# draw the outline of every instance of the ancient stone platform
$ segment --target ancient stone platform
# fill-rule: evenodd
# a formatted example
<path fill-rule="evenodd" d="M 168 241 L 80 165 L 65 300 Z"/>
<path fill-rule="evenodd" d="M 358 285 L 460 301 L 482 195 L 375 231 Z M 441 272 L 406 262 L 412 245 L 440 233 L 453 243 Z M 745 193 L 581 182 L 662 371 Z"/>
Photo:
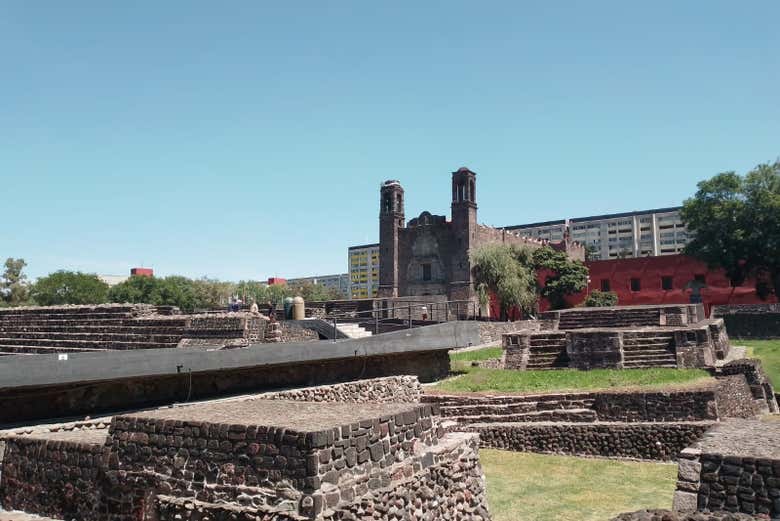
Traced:
<path fill-rule="evenodd" d="M 741 512 L 751 515 L 758 514 L 769 515 L 773 518 L 780 518 L 780 421 L 776 417 L 768 420 L 731 420 L 718 425 L 705 434 L 703 438 L 681 453 L 678 480 L 674 503 L 675 509 L 683 512 L 698 510 Z"/>
<path fill-rule="evenodd" d="M 446 433 L 439 423 L 436 406 L 416 403 L 321 403 L 258 399 L 225 401 L 125 414 L 113 417 L 109 429 L 42 433 L 7 438 L 0 493 L 3 508 L 64 519 L 128 521 L 135 520 L 212 519 L 326 520 L 407 518 L 489 520 L 484 480 L 478 457 L 478 435 L 469 433 Z"/>

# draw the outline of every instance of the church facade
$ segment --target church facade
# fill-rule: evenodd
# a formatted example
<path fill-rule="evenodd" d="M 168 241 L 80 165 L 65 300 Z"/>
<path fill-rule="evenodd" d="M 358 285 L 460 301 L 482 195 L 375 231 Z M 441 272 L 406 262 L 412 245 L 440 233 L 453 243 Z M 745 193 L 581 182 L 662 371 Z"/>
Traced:
<path fill-rule="evenodd" d="M 398 180 L 388 180 L 380 187 L 380 266 L 378 298 L 384 298 L 444 295 L 451 301 L 475 301 L 475 289 L 470 253 L 481 246 L 490 243 L 516 244 L 536 248 L 549 244 L 541 240 L 525 237 L 513 231 L 480 225 L 477 220 L 477 208 L 476 173 L 464 167 L 452 173 L 451 219 L 425 211 L 406 223 L 404 205 L 405 192 Z M 560 243 L 548 243 L 556 249 L 565 250 L 574 258 L 584 260 L 585 249 L 565 238 Z"/>

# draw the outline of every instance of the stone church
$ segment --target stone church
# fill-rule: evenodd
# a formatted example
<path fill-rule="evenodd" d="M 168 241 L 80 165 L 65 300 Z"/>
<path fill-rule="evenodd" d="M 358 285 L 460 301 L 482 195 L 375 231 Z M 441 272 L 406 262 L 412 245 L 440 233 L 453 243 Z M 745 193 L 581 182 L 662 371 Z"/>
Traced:
<path fill-rule="evenodd" d="M 479 225 L 477 219 L 476 173 L 463 166 L 452 174 L 451 220 L 447 220 L 446 216 L 434 215 L 426 211 L 406 224 L 404 208 L 404 190 L 398 180 L 389 180 L 383 183 L 380 190 L 380 275 L 379 298 L 408 297 L 442 295 L 451 301 L 475 301 L 474 279 L 469 255 L 472 250 L 489 243 L 517 244 L 537 248 L 547 244 L 537 239 L 527 238 L 508 230 Z M 570 243 L 566 237 L 562 242 L 549 244 L 557 249 L 566 251 L 574 258 L 584 260 L 584 248 L 576 243 Z"/>

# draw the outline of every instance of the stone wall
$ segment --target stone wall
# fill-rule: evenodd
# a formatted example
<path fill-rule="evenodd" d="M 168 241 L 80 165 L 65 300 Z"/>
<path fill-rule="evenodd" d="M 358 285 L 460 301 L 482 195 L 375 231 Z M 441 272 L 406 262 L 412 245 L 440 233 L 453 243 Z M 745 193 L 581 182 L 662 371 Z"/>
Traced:
<path fill-rule="evenodd" d="M 713 422 L 696 422 L 694 423 L 601 423 L 589 424 L 567 423 L 545 423 L 479 424 L 467 427 L 469 431 L 479 432 L 482 447 L 487 447 L 515 451 L 573 455 L 670 461 L 676 459 L 679 452 L 700 437 L 711 426 Z"/>
<path fill-rule="evenodd" d="M 348 501 L 340 501 L 331 506 L 323 517 L 324 521 L 352 521 L 358 519 L 427 519 L 434 520 L 455 519 L 463 521 L 489 521 L 491 517 L 488 509 L 484 478 L 478 455 L 478 441 L 476 435 L 463 433 L 450 433 L 443 438 L 435 450 L 414 458 L 411 462 L 393 465 L 378 473 L 376 477 L 355 487 L 357 495 Z M 271 518 L 263 517 L 264 512 L 252 507 L 239 509 L 225 505 L 208 504 L 188 499 L 162 497 L 159 504 L 159 521 L 201 521 L 207 519 L 214 521 L 255 521 L 259 519 L 272 519 L 276 521 L 293 521 L 291 517 L 281 513 Z"/>
<path fill-rule="evenodd" d="M 554 328 L 553 322 L 546 320 L 523 320 L 512 322 L 480 322 L 480 340 L 481 344 L 486 344 L 493 343 L 500 344 L 504 334 L 525 330 L 532 331 L 549 330 Z"/>
<path fill-rule="evenodd" d="M 741 305 L 715 306 L 712 311 L 712 316 L 722 318 L 731 336 L 737 338 L 780 338 L 780 304 L 746 304 Z"/>
<path fill-rule="evenodd" d="M 752 395 L 754 402 L 755 410 L 761 413 L 776 413 L 780 412 L 772 384 L 763 369 L 760 360 L 750 359 L 740 359 L 728 363 L 718 369 L 716 373 L 722 376 L 739 375 L 743 375 Z"/>
<path fill-rule="evenodd" d="M 285 343 L 319 341 L 319 336 L 317 332 L 313 330 L 304 328 L 296 324 L 293 324 L 286 322 L 279 322 L 280 334 L 280 342 Z"/>
<path fill-rule="evenodd" d="M 412 376 L 396 376 L 390 377 L 361 380 L 339 384 L 293 389 L 270 393 L 263 393 L 255 396 L 256 399 L 303 401 L 318 402 L 362 403 L 370 402 L 377 403 L 389 403 L 398 402 L 415 403 L 420 402 L 421 388 L 418 378 Z"/>
<path fill-rule="evenodd" d="M 0 504 L 7 510 L 18 510 L 59 519 L 98 519 L 100 491 L 97 486 L 98 477 L 107 454 L 104 449 L 105 431 L 93 433 L 92 442 L 86 441 L 83 436 L 71 436 L 61 434 L 50 439 L 31 437 L 11 437 L 6 440 L 5 461 L 0 488 Z"/>
<path fill-rule="evenodd" d="M 427 393 L 422 396 L 423 402 L 439 405 L 443 417 L 451 418 L 462 424 L 495 422 L 500 423 L 528 421 L 557 421 L 606 422 L 661 422 L 714 421 L 720 418 L 716 394 L 716 384 L 710 384 L 697 389 L 664 391 L 581 392 L 521 395 L 492 395 Z M 747 405 L 751 404 L 753 399 L 747 398 Z"/>
<path fill-rule="evenodd" d="M 780 517 L 780 449 L 777 442 L 780 437 L 780 424 L 776 421 L 732 420 L 720 424 L 709 432 L 698 443 L 681 451 L 677 487 L 674 498 L 674 509 L 686 512 L 702 510 L 741 512 L 751 515 L 760 514 L 774 518 Z"/>

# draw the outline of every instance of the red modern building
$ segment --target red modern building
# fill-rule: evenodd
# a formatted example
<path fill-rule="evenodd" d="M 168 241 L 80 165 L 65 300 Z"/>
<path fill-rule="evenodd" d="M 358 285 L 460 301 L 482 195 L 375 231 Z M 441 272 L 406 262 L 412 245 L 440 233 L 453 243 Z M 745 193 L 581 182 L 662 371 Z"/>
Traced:
<path fill-rule="evenodd" d="M 286 285 L 287 283 L 286 279 L 278 277 L 271 277 L 267 279 L 267 283 L 269 286 L 280 285 Z"/>
<path fill-rule="evenodd" d="M 154 272 L 152 268 L 134 267 L 136 268 L 131 268 L 130 273 L 131 271 L 131 276 L 141 276 L 152 277 L 154 276 Z"/>
<path fill-rule="evenodd" d="M 590 273 L 590 283 L 587 291 L 571 297 L 570 302 L 575 305 L 583 301 L 589 292 L 593 290 L 612 291 L 618 295 L 620 305 L 669 304 L 677 304 L 697 302 L 697 292 L 708 316 L 713 305 L 764 303 L 755 292 L 755 280 L 749 279 L 739 286 L 732 286 L 723 269 L 709 269 L 705 263 L 685 255 L 660 256 L 592 261 L 587 262 Z M 770 302 L 777 302 L 772 296 Z"/>

